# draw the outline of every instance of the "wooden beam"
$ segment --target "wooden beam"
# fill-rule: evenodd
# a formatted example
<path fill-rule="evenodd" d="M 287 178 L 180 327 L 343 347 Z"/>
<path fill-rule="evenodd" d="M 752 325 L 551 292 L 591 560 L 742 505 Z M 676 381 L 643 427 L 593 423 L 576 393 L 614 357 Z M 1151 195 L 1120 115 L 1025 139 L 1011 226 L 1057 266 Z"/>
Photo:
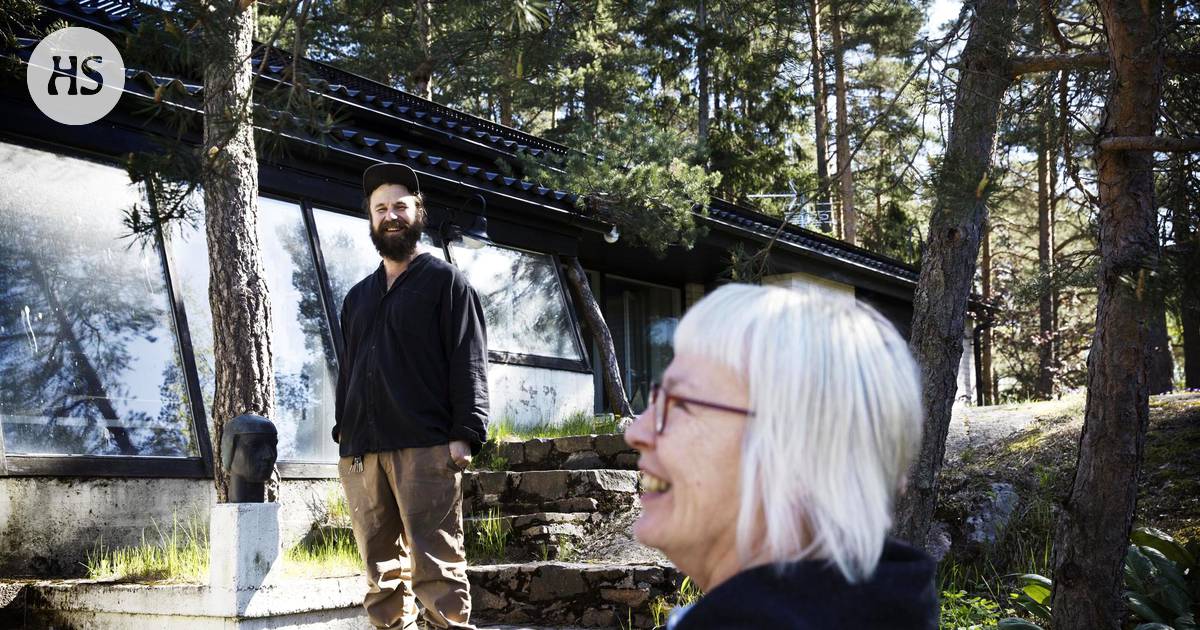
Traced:
<path fill-rule="evenodd" d="M 1193 152 L 1200 151 L 1200 137 L 1177 138 L 1164 136 L 1117 136 L 1101 139 L 1098 146 L 1103 150 L 1116 151 L 1144 151 L 1167 152 Z"/>

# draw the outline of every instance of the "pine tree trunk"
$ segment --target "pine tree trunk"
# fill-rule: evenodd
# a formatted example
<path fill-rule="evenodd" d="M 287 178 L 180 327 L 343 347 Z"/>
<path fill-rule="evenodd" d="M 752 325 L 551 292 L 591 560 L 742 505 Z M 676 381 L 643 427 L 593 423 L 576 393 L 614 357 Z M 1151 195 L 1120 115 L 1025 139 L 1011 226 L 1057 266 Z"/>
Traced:
<path fill-rule="evenodd" d="M 815 198 L 818 212 L 830 212 L 830 190 L 826 150 L 828 131 L 828 117 L 826 109 L 826 92 L 823 54 L 820 43 L 821 28 L 820 23 L 821 0 L 809 0 L 810 19 L 809 24 L 812 47 L 811 61 L 812 67 L 814 105 L 813 114 L 815 133 L 815 145 L 817 180 L 818 189 Z M 822 220 L 819 227 L 823 231 L 829 231 L 832 227 L 828 220 Z"/>
<path fill-rule="evenodd" d="M 980 342 L 981 346 L 980 353 L 980 381 L 977 385 L 982 393 L 984 405 L 996 405 L 996 394 L 993 387 L 992 326 L 988 325 L 981 331 Z M 990 222 L 985 222 L 981 239 L 980 273 L 981 277 L 981 298 L 985 303 L 990 304 L 992 300 L 992 278 L 991 231 Z"/>
<path fill-rule="evenodd" d="M 624 390 L 611 333 L 590 288 L 586 274 L 576 257 L 564 257 L 568 279 L 575 299 L 590 330 L 599 352 L 603 371 L 602 375 L 607 399 L 614 413 L 621 417 L 629 417 L 634 416 Z"/>
<path fill-rule="evenodd" d="M 697 31 L 696 35 L 697 49 L 698 107 L 698 141 L 703 151 L 708 152 L 707 146 L 709 135 L 710 101 L 709 76 L 707 25 L 706 0 L 699 0 L 697 12 Z M 709 162 L 706 157 L 705 164 Z"/>
<path fill-rule="evenodd" d="M 1167 326 L 1166 304 L 1163 298 L 1155 292 L 1153 310 L 1149 324 L 1150 353 L 1149 382 L 1149 394 L 1154 395 L 1168 393 L 1174 390 L 1174 363 Z"/>
<path fill-rule="evenodd" d="M 246 412 L 272 417 L 275 393 L 270 332 L 270 306 L 257 230 L 258 194 L 257 162 L 249 103 L 252 87 L 252 67 L 249 59 L 255 22 L 253 3 L 244 7 L 236 2 L 213 2 L 210 27 L 204 30 L 204 149 L 208 158 L 202 173 L 210 270 L 209 295 L 214 336 L 215 392 L 211 419 L 214 460 L 214 478 L 219 503 L 228 501 L 228 475 L 221 465 L 221 441 L 226 421 Z"/>
<path fill-rule="evenodd" d="M 1053 627 L 1057 630 L 1117 630 L 1123 615 L 1122 566 L 1133 517 L 1148 418 L 1150 321 L 1155 307 L 1150 283 L 1158 258 L 1152 153 L 1148 151 L 1116 151 L 1097 148 L 1100 268 L 1096 326 L 1089 358 L 1088 391 L 1076 470 L 1069 496 L 1063 504 L 1054 545 Z M 1159 14 L 1136 0 L 1098 0 L 1106 32 L 1113 78 L 1101 138 L 1115 136 L 1153 136 L 1161 101 L 1164 65 Z"/>
<path fill-rule="evenodd" d="M 1052 215 L 1052 199 L 1055 191 L 1051 189 L 1050 172 L 1053 167 L 1052 150 L 1054 143 L 1051 132 L 1050 102 L 1048 98 L 1041 111 L 1037 140 L 1037 177 L 1039 297 L 1038 374 L 1035 385 L 1035 397 L 1044 400 L 1050 399 L 1054 393 L 1055 364 L 1054 341 L 1056 334 L 1054 319 L 1053 279 L 1054 259 L 1054 237 Z"/>
<path fill-rule="evenodd" d="M 1179 247 L 1179 265 L 1183 271 L 1182 276 L 1180 302 L 1180 318 L 1184 365 L 1185 387 L 1189 389 L 1200 389 L 1200 293 L 1197 289 L 1195 280 L 1200 274 L 1200 252 L 1197 248 L 1194 222 L 1187 190 L 1188 173 L 1185 163 L 1185 156 L 1178 154 L 1171 156 L 1171 216 L 1174 241 Z"/>
<path fill-rule="evenodd" d="M 836 143 L 838 162 L 839 193 L 842 222 L 842 238 L 852 244 L 857 244 L 857 215 L 855 206 L 853 176 L 849 144 L 850 124 L 848 119 L 847 94 L 845 75 L 844 47 L 840 9 L 842 0 L 834 0 L 831 5 L 831 23 L 835 77 L 835 92 L 837 123 L 836 134 Z"/>
<path fill-rule="evenodd" d="M 417 36 L 423 57 L 412 73 L 412 81 L 414 93 L 428 100 L 432 100 L 432 73 L 433 69 L 432 48 L 432 20 L 430 0 L 415 0 L 414 12 L 417 29 Z"/>
<path fill-rule="evenodd" d="M 952 405 L 957 392 L 957 371 L 963 348 L 967 299 L 971 290 L 984 225 L 987 219 L 986 193 L 1001 101 L 1012 80 L 1008 60 L 1014 32 L 1015 3 L 1011 0 L 977 0 L 971 30 L 962 52 L 949 138 L 942 165 L 938 171 L 928 237 L 914 299 L 914 315 L 910 346 L 921 368 L 925 425 L 921 451 L 908 477 L 908 488 L 897 504 L 895 533 L 919 546 L 925 545 L 936 502 L 938 477 L 943 461 Z"/>

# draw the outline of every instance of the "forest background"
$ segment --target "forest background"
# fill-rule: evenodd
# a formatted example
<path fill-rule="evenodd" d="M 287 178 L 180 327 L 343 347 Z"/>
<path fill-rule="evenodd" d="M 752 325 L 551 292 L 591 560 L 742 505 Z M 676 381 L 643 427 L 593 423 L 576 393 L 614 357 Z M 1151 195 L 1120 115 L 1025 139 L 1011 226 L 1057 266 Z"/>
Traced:
<path fill-rule="evenodd" d="M 955 64 L 968 33 L 970 14 L 956 1 L 723 2 L 719 0 L 299 0 L 259 5 L 259 33 L 271 33 L 282 23 L 278 46 L 620 164 L 680 159 L 720 176 L 713 193 L 910 263 L 919 263 L 958 74 Z M 1103 114 L 1107 67 L 1090 67 L 1026 75 L 1004 97 L 988 198 L 990 223 L 981 250 L 974 292 L 994 308 L 990 327 L 981 328 L 982 364 L 981 403 L 1051 398 L 1084 386 L 1096 309 L 1097 222 L 1094 145 Z M 1093 3 L 1020 3 L 1013 54 L 1027 56 L 1105 49 L 1103 25 Z M 1188 257 L 1169 257 L 1156 284 L 1164 293 L 1153 392 L 1200 384 L 1185 375 L 1187 341 L 1198 347 L 1195 299 L 1179 275 L 1189 273 Z M 1157 170 L 1160 244 L 1169 252 L 1179 249 L 1195 225 L 1197 181 L 1193 155 L 1182 153 L 1164 159 Z M 1165 82 L 1165 129 L 1181 136 L 1195 129 L 1194 75 L 1175 74 Z M 1165 24 L 1173 49 L 1188 50 L 1200 43 L 1195 5 L 1167 3 Z"/>

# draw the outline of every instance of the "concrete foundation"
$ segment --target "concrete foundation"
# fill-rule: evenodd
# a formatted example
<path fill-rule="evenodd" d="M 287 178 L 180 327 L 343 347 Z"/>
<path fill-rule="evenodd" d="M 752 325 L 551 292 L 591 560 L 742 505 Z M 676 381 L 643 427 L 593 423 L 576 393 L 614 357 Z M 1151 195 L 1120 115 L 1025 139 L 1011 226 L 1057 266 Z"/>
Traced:
<path fill-rule="evenodd" d="M 147 540 L 155 540 L 158 527 L 168 531 L 174 521 L 208 523 L 215 498 L 213 482 L 206 479 L 173 479 L 12 477 L 0 479 L 0 578 L 34 577 L 41 578 L 83 577 L 86 554 L 101 545 L 110 548 L 140 545 L 144 533 Z M 281 485 L 278 523 L 281 543 L 286 549 L 299 541 L 315 523 L 324 523 L 329 499 L 343 493 L 337 480 L 284 480 Z"/>

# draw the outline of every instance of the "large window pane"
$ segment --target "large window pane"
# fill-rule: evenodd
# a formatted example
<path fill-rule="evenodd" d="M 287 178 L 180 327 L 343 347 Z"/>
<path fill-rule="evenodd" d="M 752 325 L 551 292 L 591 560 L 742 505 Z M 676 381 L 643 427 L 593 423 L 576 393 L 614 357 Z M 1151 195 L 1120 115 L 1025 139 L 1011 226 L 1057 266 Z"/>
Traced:
<path fill-rule="evenodd" d="M 123 212 L 143 200 L 122 169 L 9 144 L 0 144 L 0 416 L 7 453 L 50 454 L 197 456 L 188 397 L 160 253 L 156 244 L 127 238 L 122 224 Z"/>
<path fill-rule="evenodd" d="M 604 315 L 613 337 L 615 349 L 630 403 L 634 411 L 640 413 L 647 406 L 651 382 L 660 376 L 673 357 L 672 342 L 675 328 L 679 319 L 678 290 L 619 279 L 610 276 L 605 280 Z"/>
<path fill-rule="evenodd" d="M 464 272 L 483 302 L 488 330 L 488 347 L 492 350 L 539 356 L 581 360 L 582 356 L 574 331 L 574 327 L 562 293 L 559 277 L 550 256 L 491 245 L 478 249 L 469 249 L 456 242 L 450 246 L 452 259 Z"/>
<path fill-rule="evenodd" d="M 320 296 L 314 260 L 300 208 L 296 204 L 260 197 L 258 230 L 272 310 L 272 342 L 274 351 L 276 394 L 276 411 L 273 420 L 279 431 L 279 456 L 280 460 L 330 462 L 336 460 L 338 451 L 331 437 L 337 371 L 328 321 Z M 203 229 L 186 229 L 173 243 L 172 250 L 180 275 L 206 405 L 210 414 L 214 387 L 212 322 L 208 299 L 208 254 Z"/>
<path fill-rule="evenodd" d="M 335 309 L 339 313 L 346 294 L 358 282 L 376 270 L 381 259 L 370 238 L 367 219 L 331 211 L 314 209 L 314 218 L 320 242 L 320 246 L 330 283 Z M 428 235 L 422 234 L 418 251 L 429 253 L 445 261 L 445 256 L 441 248 L 435 245 Z"/>

